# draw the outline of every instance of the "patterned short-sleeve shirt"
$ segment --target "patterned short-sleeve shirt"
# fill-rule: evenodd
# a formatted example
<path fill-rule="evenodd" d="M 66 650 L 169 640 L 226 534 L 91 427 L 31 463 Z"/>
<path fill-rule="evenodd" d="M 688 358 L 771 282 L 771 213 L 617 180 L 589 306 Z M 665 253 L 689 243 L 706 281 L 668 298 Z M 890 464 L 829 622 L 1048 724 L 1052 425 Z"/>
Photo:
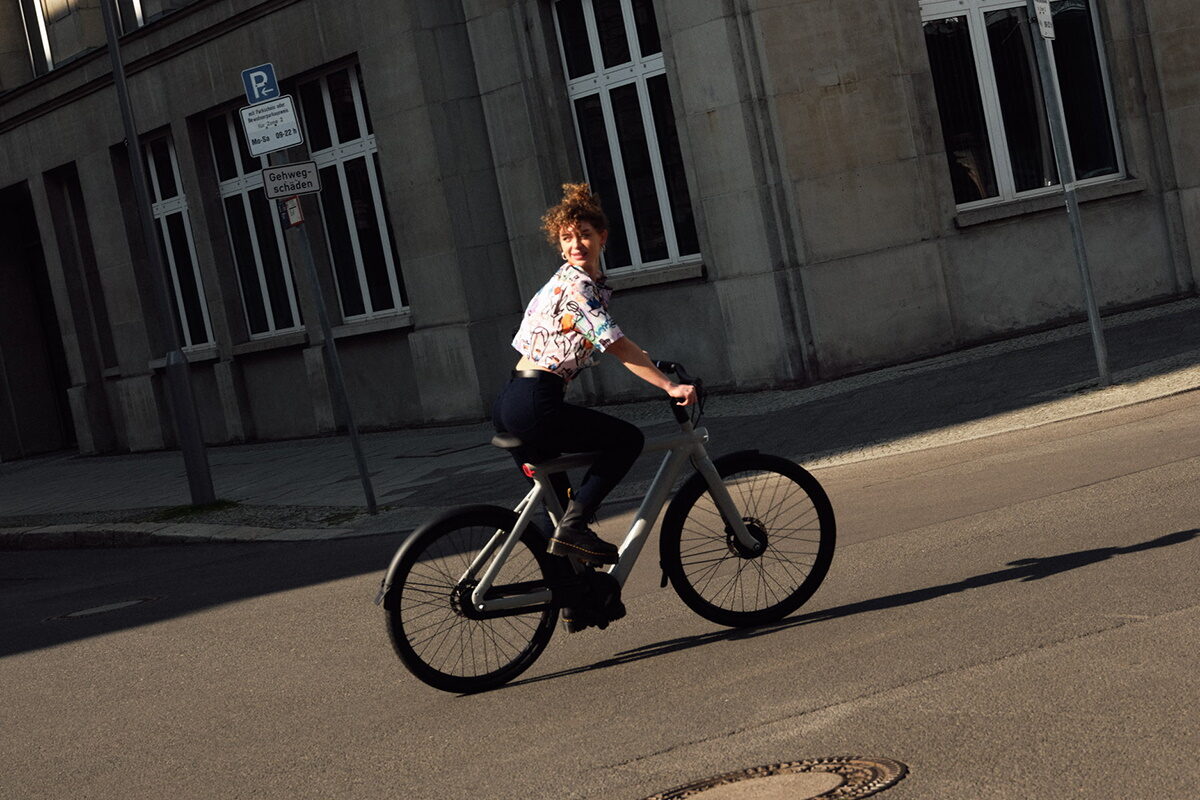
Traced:
<path fill-rule="evenodd" d="M 623 335 L 607 310 L 612 291 L 606 285 L 604 277 L 595 282 L 584 270 L 565 263 L 531 300 L 512 344 L 523 356 L 569 381 L 590 364 L 596 350 L 603 351 Z"/>

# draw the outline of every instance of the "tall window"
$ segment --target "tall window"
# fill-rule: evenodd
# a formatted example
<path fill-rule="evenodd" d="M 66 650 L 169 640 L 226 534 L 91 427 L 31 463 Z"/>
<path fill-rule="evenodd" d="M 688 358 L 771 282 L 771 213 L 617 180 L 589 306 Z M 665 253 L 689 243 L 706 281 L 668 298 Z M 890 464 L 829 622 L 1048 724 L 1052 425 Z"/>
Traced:
<path fill-rule="evenodd" d="M 29 43 L 29 57 L 36 77 L 47 72 L 80 54 L 104 45 L 104 31 L 103 14 L 97 0 L 17 0 L 25 30 L 25 41 Z M 113 4 L 119 29 L 126 34 L 197 0 L 102 0 Z"/>
<path fill-rule="evenodd" d="M 105 45 L 102 11 L 95 0 L 17 0 L 20 10 L 34 74 L 42 75 L 76 56 Z M 133 31 L 154 20 L 191 3 L 196 0 L 102 0 L 113 4 L 121 32 Z"/>
<path fill-rule="evenodd" d="M 266 198 L 261 173 L 267 159 L 250 156 L 240 124 L 235 123 L 235 112 L 211 118 L 208 123 L 210 143 L 219 184 L 219 190 L 237 270 L 247 325 L 252 338 L 265 337 L 300 327 L 301 320 L 280 221 L 273 202 Z"/>
<path fill-rule="evenodd" d="M 30 53 L 31 61 L 35 75 L 40 75 L 54 68 L 55 64 L 78 51 L 78 46 L 70 52 L 64 52 L 64 46 L 57 43 L 52 35 L 52 26 L 76 11 L 77 0 L 20 0 L 20 9 Z"/>
<path fill-rule="evenodd" d="M 662 51 L 652 0 L 557 0 L 555 10 L 560 45 L 580 146 L 590 184 L 600 195 L 611 227 L 605 264 L 611 269 L 675 262 L 700 251 L 666 76 Z"/>
<path fill-rule="evenodd" d="M 153 203 L 152 209 L 162 256 L 170 274 L 174 317 L 181 342 L 185 348 L 192 348 L 212 342 L 211 326 L 205 297 L 197 262 L 187 203 L 181 184 L 175 151 L 170 137 L 165 135 L 145 139 L 144 150 Z"/>
<path fill-rule="evenodd" d="M 355 64 L 301 84 L 298 91 L 309 151 L 319 168 L 322 189 L 319 195 L 343 316 L 348 321 L 397 312 L 407 304 L 380 178 L 379 159 L 359 67 Z"/>
<path fill-rule="evenodd" d="M 922 17 L 956 203 L 961 206 L 982 205 L 1052 190 L 1059 181 L 1032 37 L 1040 35 L 1030 23 L 1025 0 L 922 0 Z M 1049 43 L 1077 178 L 1080 183 L 1107 179 L 1122 174 L 1110 89 L 1100 52 L 1100 36 L 1091 0 L 1054 0 L 1051 5 L 1057 38 Z"/>

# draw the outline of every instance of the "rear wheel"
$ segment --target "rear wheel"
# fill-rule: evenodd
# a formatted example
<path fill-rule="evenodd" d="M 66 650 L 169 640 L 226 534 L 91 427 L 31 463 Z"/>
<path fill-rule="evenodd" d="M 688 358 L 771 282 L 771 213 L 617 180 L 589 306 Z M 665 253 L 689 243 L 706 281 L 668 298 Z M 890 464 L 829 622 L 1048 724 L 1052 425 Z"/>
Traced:
<path fill-rule="evenodd" d="M 517 514 L 499 507 L 479 506 L 458 510 L 416 531 L 405 545 L 392 577 L 392 586 L 385 603 L 390 637 L 399 658 L 416 677 L 437 689 L 454 692 L 475 692 L 493 688 L 517 677 L 536 660 L 552 636 L 559 609 L 554 601 L 515 609 L 502 616 L 482 615 L 473 608 L 469 598 L 487 562 L 470 569 L 482 550 L 496 537 L 504 538 L 516 526 Z M 548 579 L 557 570 L 539 532 L 531 525 L 511 552 L 494 581 L 489 597 L 523 594 L 548 587 Z"/>
<path fill-rule="evenodd" d="M 680 489 L 663 522 L 660 544 L 661 565 L 681 599 L 695 612 L 715 623 L 737 627 L 759 625 L 778 620 L 795 611 L 815 593 L 829 569 L 835 546 L 835 523 L 831 504 L 817 480 L 799 465 L 784 458 L 756 453 L 741 453 L 717 459 L 714 463 L 744 522 L 762 549 L 744 547 L 722 517 L 704 479 L 697 474 Z"/>

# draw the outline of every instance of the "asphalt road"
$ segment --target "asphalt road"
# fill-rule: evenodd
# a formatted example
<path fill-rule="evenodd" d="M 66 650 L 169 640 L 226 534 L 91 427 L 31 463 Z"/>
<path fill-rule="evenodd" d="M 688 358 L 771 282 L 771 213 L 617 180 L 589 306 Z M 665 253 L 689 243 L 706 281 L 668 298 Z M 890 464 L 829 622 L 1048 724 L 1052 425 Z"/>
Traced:
<path fill-rule="evenodd" d="M 879 796 L 894 800 L 1017 798 L 1190 798 L 1200 783 L 1196 706 L 1200 696 L 1200 393 L 1194 392 L 1119 410 L 941 448 L 818 470 L 838 513 L 840 546 L 826 584 L 798 615 L 767 629 L 730 633 L 693 616 L 659 581 L 653 557 L 639 564 L 626 591 L 629 616 L 603 632 L 557 634 L 540 661 L 517 683 L 491 693 L 462 697 L 439 693 L 410 678 L 393 655 L 372 596 L 397 539 L 384 537 L 338 542 L 4 553 L 0 558 L 0 798 L 517 798 L 640 798 L 708 775 L 761 764 L 838 755 L 885 756 L 909 765 L 909 777 Z M 145 598 L 140 604 L 74 619 L 65 614 Z M 615 540 L 620 516 L 601 526 Z"/>

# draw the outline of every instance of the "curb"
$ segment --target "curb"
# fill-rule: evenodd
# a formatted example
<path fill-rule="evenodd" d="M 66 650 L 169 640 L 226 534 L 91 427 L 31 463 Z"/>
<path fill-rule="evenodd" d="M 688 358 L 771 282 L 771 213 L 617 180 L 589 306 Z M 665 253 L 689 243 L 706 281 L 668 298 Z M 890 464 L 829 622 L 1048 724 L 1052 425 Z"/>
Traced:
<path fill-rule="evenodd" d="M 219 543 L 321 541 L 370 535 L 348 528 L 306 529 L 286 529 L 198 523 L 178 524 L 148 523 L 85 523 L 0 529 L 0 551 L 99 548 L 119 548 L 162 545 Z"/>

